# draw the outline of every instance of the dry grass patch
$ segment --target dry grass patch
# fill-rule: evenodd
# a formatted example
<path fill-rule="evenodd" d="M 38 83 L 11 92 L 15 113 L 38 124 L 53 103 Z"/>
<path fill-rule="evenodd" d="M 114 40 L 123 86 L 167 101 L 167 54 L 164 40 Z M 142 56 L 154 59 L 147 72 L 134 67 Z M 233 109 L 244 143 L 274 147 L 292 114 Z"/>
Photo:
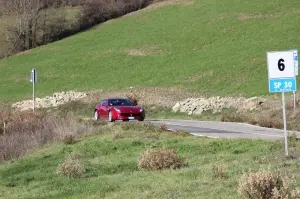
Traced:
<path fill-rule="evenodd" d="M 294 185 L 293 185 L 286 180 L 284 180 L 281 174 L 268 171 L 260 171 L 258 172 L 251 172 L 248 174 L 244 174 L 241 178 L 239 183 L 238 190 L 239 194 L 245 198 L 254 199 L 293 199 L 300 198 L 300 194 L 299 190 L 295 189 Z"/>
<path fill-rule="evenodd" d="M 161 49 L 160 51 L 157 47 L 146 46 L 148 47 L 143 47 L 135 49 L 132 49 L 126 50 L 127 54 L 133 56 L 145 56 L 156 55 L 160 53 L 161 53 Z"/>
<path fill-rule="evenodd" d="M 255 19 L 259 19 L 274 18 L 280 17 L 280 15 L 276 14 L 250 14 L 242 13 L 238 13 L 237 16 L 238 19 L 241 20 Z"/>
<path fill-rule="evenodd" d="M 34 149 L 45 145 L 46 144 L 61 140 L 68 144 L 75 142 L 75 137 L 101 131 L 103 125 L 99 123 L 94 125 L 89 121 L 82 121 L 78 119 L 71 113 L 59 115 L 52 115 L 44 111 L 37 111 L 34 113 L 31 111 L 25 111 L 21 112 L 17 111 L 0 110 L 0 162 L 6 161 L 12 159 L 18 158 L 25 155 Z"/>
<path fill-rule="evenodd" d="M 192 76 L 191 76 L 186 80 L 184 81 L 187 82 L 197 82 L 201 80 L 202 78 L 207 77 L 212 77 L 214 73 L 214 71 L 209 71 L 205 72 L 201 73 L 203 74 L 199 74 Z"/>
<path fill-rule="evenodd" d="M 138 167 L 141 169 L 146 170 L 152 170 L 171 169 L 176 169 L 180 168 L 184 166 L 184 162 L 179 156 L 176 151 L 172 149 L 160 148 L 152 148 L 154 149 L 149 149 L 144 152 L 140 155 Z"/>
<path fill-rule="evenodd" d="M 225 165 L 221 164 L 219 165 L 213 165 L 212 170 L 212 177 L 215 178 L 228 178 L 228 174 L 227 167 Z"/>
<path fill-rule="evenodd" d="M 283 115 L 282 110 L 281 108 L 277 109 L 269 107 L 267 107 L 267 108 L 253 112 L 248 112 L 246 111 L 237 113 L 223 113 L 222 116 L 221 120 L 225 122 L 231 122 L 248 123 L 254 125 L 258 125 L 263 127 L 281 129 L 283 128 Z M 288 101 L 286 107 L 287 127 L 289 130 L 300 131 L 300 122 L 299 124 L 300 116 L 300 110 L 297 108 L 295 112 L 291 101 Z"/>

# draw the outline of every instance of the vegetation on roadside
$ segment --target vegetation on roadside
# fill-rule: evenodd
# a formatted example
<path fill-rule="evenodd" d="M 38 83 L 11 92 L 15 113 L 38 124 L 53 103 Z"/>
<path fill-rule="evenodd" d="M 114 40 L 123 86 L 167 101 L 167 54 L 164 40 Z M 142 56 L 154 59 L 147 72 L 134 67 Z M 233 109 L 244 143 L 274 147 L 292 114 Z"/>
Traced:
<path fill-rule="evenodd" d="M 282 109 L 278 108 L 274 109 L 264 109 L 257 111 L 249 111 L 239 112 L 223 113 L 220 121 L 229 122 L 248 123 L 254 125 L 258 125 L 263 127 L 272 128 L 283 129 L 283 116 Z M 291 102 L 288 102 L 286 105 L 287 129 L 294 131 L 300 131 L 300 122 L 299 124 L 300 116 L 300 111 L 297 107 L 295 110 Z"/>
<path fill-rule="evenodd" d="M 165 198 L 169 197 L 182 198 L 241 198 L 240 191 L 253 190 L 248 178 L 243 177 L 243 173 L 261 171 L 261 169 L 267 170 L 272 173 L 280 172 L 281 179 L 292 178 L 299 182 L 298 165 L 299 160 L 297 155 L 300 149 L 300 142 L 295 138 L 291 146 L 292 158 L 284 158 L 283 142 L 273 142 L 258 140 L 246 140 L 238 139 L 232 140 L 203 138 L 192 136 L 187 137 L 177 133 L 159 131 L 156 127 L 143 123 L 130 123 L 118 123 L 102 126 L 101 131 L 93 135 L 81 137 L 72 145 L 61 142 L 55 143 L 34 151 L 29 155 L 18 160 L 11 160 L 0 165 L 0 193 L 6 198 L 32 198 L 37 196 L 41 198 L 57 197 L 72 198 L 84 197 L 117 198 Z M 179 162 L 178 156 L 184 158 L 185 166 L 178 169 L 151 170 L 138 169 L 140 165 L 152 165 Z M 289 181 L 284 182 L 290 182 L 283 187 L 279 184 L 278 191 L 296 191 L 296 187 Z M 257 185 L 267 187 L 264 182 L 269 183 L 273 179 L 259 177 L 252 180 L 257 180 Z M 151 151 L 158 151 L 150 156 L 140 159 L 141 155 Z M 257 191 L 264 190 L 257 186 Z M 161 149 L 167 149 L 164 153 Z M 175 158 L 170 161 L 170 157 Z M 138 161 L 143 160 L 143 164 Z M 250 177 L 254 175 L 249 173 Z"/>
<path fill-rule="evenodd" d="M 96 122 L 82 120 L 74 116 L 72 112 L 61 112 L 58 114 L 50 114 L 45 111 L 37 111 L 34 113 L 31 111 L 24 111 L 24 112 L 4 110 L 0 110 L 0 162 L 18 158 L 28 154 L 37 148 L 42 147 L 53 142 L 62 141 L 67 144 L 73 144 L 79 137 L 97 132 L 101 132 L 101 128 L 106 122 Z"/>

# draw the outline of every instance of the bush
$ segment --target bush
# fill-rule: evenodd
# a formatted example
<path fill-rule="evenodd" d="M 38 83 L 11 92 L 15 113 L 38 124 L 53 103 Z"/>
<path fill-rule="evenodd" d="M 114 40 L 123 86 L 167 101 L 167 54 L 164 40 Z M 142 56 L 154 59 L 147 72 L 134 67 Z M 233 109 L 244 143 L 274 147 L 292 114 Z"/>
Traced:
<path fill-rule="evenodd" d="M 62 141 L 66 144 L 71 144 L 75 143 L 75 135 L 71 134 L 65 134 L 67 135 L 63 135 L 61 139 L 62 139 Z"/>
<path fill-rule="evenodd" d="M 161 124 L 158 129 L 158 131 L 162 132 L 167 131 L 168 131 L 168 126 L 165 124 Z"/>
<path fill-rule="evenodd" d="M 154 149 L 149 149 L 140 155 L 138 167 L 141 169 L 148 170 L 152 170 L 171 169 L 176 169 L 181 168 L 184 164 L 182 159 L 180 158 L 175 150 L 163 148 L 152 148 Z"/>
<path fill-rule="evenodd" d="M 252 172 L 243 176 L 240 180 L 238 190 L 239 193 L 246 198 L 253 199 L 285 199 L 300 198 L 299 190 L 297 190 L 290 184 L 286 181 L 284 181 L 279 173 L 273 173 L 270 171 L 261 171 L 257 172 Z"/>
<path fill-rule="evenodd" d="M 65 159 L 63 163 L 59 164 L 57 169 L 57 173 L 64 176 L 76 178 L 81 178 L 83 175 L 85 171 L 85 168 L 81 161 L 80 161 L 78 157 L 70 155 L 67 159 Z"/>
<path fill-rule="evenodd" d="M 37 110 L 34 114 L 32 111 L 24 111 L 24 112 L 4 110 L 0 110 L 0 162 L 6 161 L 11 159 L 18 158 L 25 155 L 33 149 L 37 148 L 49 143 L 62 140 L 66 143 L 72 143 L 75 141 L 75 137 L 85 134 L 89 134 L 101 131 L 102 125 L 94 125 L 85 121 L 80 121 L 72 114 L 66 113 L 58 116 L 42 111 Z M 70 134 L 66 134 L 67 131 Z"/>

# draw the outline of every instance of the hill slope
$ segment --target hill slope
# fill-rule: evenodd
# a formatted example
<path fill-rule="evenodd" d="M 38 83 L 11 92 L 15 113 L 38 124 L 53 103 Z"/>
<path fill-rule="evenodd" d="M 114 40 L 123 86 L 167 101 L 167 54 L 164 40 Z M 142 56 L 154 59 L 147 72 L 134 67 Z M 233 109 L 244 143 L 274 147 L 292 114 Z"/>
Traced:
<path fill-rule="evenodd" d="M 266 58 L 266 51 L 295 49 L 300 45 L 299 33 L 300 27 L 296 25 L 300 18 L 299 1 L 295 0 L 268 0 L 264 1 L 256 0 L 249 1 L 237 0 L 226 0 L 219 2 L 208 0 L 188 0 L 184 1 L 174 0 L 155 5 L 143 11 L 111 21 L 91 30 L 51 44 L 0 61 L 0 99 L 6 101 L 13 101 L 31 97 L 31 86 L 29 82 L 29 75 L 32 67 L 36 67 L 39 75 L 38 89 L 38 95 L 43 96 L 57 91 L 74 89 L 83 90 L 90 90 L 102 88 L 124 88 L 130 86 L 187 86 L 200 92 L 223 95 L 232 94 L 257 95 L 268 94 Z"/>

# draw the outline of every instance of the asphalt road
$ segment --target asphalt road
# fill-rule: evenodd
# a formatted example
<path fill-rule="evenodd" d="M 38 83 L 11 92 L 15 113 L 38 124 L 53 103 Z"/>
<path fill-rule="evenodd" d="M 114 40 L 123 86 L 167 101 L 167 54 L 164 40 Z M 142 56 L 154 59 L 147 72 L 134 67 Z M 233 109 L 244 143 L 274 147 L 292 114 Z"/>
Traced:
<path fill-rule="evenodd" d="M 283 130 L 267 128 L 245 124 L 238 123 L 220 122 L 205 121 L 183 120 L 151 120 L 151 123 L 159 125 L 162 124 L 166 124 L 170 130 L 183 130 L 191 133 L 196 136 L 204 136 L 212 138 L 238 138 L 257 139 L 276 140 L 284 138 L 284 132 Z M 294 132 L 300 138 L 300 132 L 287 131 L 291 136 Z"/>

